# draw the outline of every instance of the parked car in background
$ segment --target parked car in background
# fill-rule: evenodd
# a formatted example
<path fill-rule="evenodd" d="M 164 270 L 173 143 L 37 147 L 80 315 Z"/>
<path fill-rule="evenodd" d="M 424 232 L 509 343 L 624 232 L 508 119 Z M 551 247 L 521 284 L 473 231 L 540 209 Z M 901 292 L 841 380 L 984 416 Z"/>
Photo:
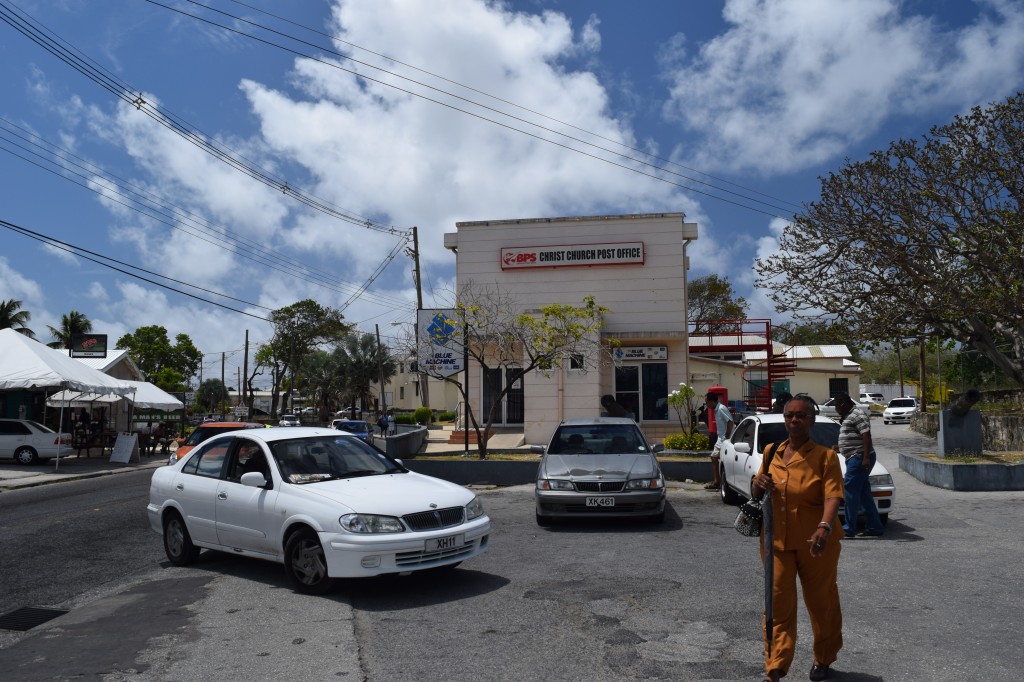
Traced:
<path fill-rule="evenodd" d="M 863 392 L 859 394 L 859 402 L 870 405 L 885 405 L 885 399 L 882 393 Z"/>
<path fill-rule="evenodd" d="M 206 422 L 197 427 L 186 439 L 178 438 L 178 448 L 169 456 L 169 463 L 172 464 L 183 457 L 195 447 L 206 440 L 216 435 L 235 430 L 265 428 L 262 424 L 251 422 Z"/>
<path fill-rule="evenodd" d="M 283 414 L 279 422 L 279 426 L 285 427 L 296 426 L 301 426 L 300 420 L 298 415 L 294 414 Z"/>
<path fill-rule="evenodd" d="M 833 418 L 838 418 L 838 413 L 835 404 L 835 398 L 830 398 L 819 406 L 819 414 Z M 871 415 L 871 411 L 868 405 L 860 402 L 854 402 L 854 408 L 862 412 L 865 416 L 870 417 Z"/>
<path fill-rule="evenodd" d="M 890 401 L 883 412 L 882 416 L 884 424 L 897 423 L 910 423 L 912 417 L 919 412 L 919 408 L 916 398 L 904 397 L 902 398 L 895 398 Z"/>
<path fill-rule="evenodd" d="M 331 428 L 348 432 L 353 434 L 365 441 L 370 442 L 370 428 L 367 422 L 363 420 L 341 419 L 334 419 L 331 423 Z"/>
<path fill-rule="evenodd" d="M 782 414 L 766 414 L 745 418 L 736 428 L 730 438 L 725 440 L 723 451 L 720 456 L 721 496 L 724 503 L 735 504 L 742 498 L 749 499 L 752 479 L 760 469 L 764 450 L 768 445 L 785 440 L 788 436 Z M 895 489 L 891 475 L 877 459 L 869 475 L 871 491 L 883 523 L 887 522 L 889 513 L 893 510 Z M 815 442 L 833 448 L 837 447 L 840 425 L 832 418 L 819 415 L 812 426 L 810 436 Z M 840 457 L 840 468 L 845 476 L 845 461 Z M 844 512 L 841 504 L 840 515 Z"/>
<path fill-rule="evenodd" d="M 0 419 L 0 458 L 12 458 L 19 464 L 32 465 L 44 460 L 58 457 L 58 452 L 65 455 L 70 454 L 72 438 L 70 433 L 59 434 L 45 425 L 31 420 L 11 419 Z"/>
<path fill-rule="evenodd" d="M 729 399 L 728 402 L 728 407 L 734 418 L 738 419 L 758 413 L 743 400 Z"/>
<path fill-rule="evenodd" d="M 537 524 L 544 526 L 559 518 L 604 516 L 609 517 L 645 517 L 657 523 L 663 522 L 665 511 L 665 481 L 654 454 L 665 448 L 661 443 L 651 448 L 634 420 L 628 418 L 599 417 L 588 419 L 566 419 L 557 426 L 548 445 L 539 451 L 543 454 L 538 470 L 535 492 Z"/>
<path fill-rule="evenodd" d="M 154 470 L 147 509 L 151 529 L 162 535 L 167 559 L 181 567 L 194 561 L 203 548 L 279 562 L 296 591 L 317 595 L 329 591 L 334 579 L 452 568 L 487 551 L 491 523 L 478 497 L 468 488 L 410 471 L 352 435 L 327 428 L 301 427 L 288 429 L 275 428 L 227 433 L 206 441 L 175 465 Z"/>

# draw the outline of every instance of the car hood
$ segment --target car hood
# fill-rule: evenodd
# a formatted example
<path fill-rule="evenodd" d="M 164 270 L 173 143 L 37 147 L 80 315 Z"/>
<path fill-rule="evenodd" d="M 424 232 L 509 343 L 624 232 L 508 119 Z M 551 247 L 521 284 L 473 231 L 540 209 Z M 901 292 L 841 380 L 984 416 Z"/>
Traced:
<path fill-rule="evenodd" d="M 541 466 L 544 477 L 557 477 L 588 478 L 595 477 L 624 478 L 630 475 L 637 477 L 653 477 L 657 475 L 658 469 L 655 458 L 648 454 L 582 454 L 564 455 L 553 454 L 545 456 Z"/>
<path fill-rule="evenodd" d="M 475 495 L 468 489 L 446 481 L 412 472 L 404 473 L 377 475 L 302 484 L 290 484 L 296 495 L 312 498 L 338 506 L 341 514 L 347 511 L 401 516 L 405 514 L 468 504 Z"/>

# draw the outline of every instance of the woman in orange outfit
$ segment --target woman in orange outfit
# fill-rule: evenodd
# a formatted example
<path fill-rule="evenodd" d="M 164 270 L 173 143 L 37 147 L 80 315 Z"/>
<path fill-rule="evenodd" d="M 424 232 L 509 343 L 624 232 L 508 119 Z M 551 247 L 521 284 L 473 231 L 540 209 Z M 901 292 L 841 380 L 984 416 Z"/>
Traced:
<path fill-rule="evenodd" d="M 793 659 L 797 635 L 796 580 L 799 576 L 813 632 L 813 660 L 809 680 L 825 680 L 842 646 L 842 620 L 837 579 L 837 570 L 843 532 L 837 521 L 838 510 L 844 499 L 843 480 L 837 454 L 833 449 L 815 443 L 810 437 L 810 430 L 815 418 L 815 404 L 808 397 L 798 396 L 789 400 L 783 412 L 789 438 L 778 447 L 766 476 L 763 463 L 750 491 L 757 498 L 766 490 L 771 490 L 774 538 L 773 631 L 771 654 L 766 641 L 765 652 L 766 680 L 772 682 L 787 674 Z"/>

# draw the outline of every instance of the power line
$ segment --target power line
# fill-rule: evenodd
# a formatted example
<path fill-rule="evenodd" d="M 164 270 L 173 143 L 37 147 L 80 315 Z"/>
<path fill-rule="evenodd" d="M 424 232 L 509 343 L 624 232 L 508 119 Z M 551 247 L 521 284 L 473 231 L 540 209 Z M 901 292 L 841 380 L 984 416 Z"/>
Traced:
<path fill-rule="evenodd" d="M 393 84 L 344 67 L 212 20 L 153 0 L 145 0 L 149 3 L 267 45 L 354 75 L 358 77 L 402 92 L 574 152 L 707 197 L 770 216 L 782 218 L 786 217 L 653 174 L 574 147 L 487 117 Z M 235 15 L 202 4 L 194 0 L 185 0 L 191 3 L 230 18 L 256 27 L 295 42 L 315 48 L 335 56 L 417 85 L 480 108 L 598 150 L 609 153 L 637 164 L 705 186 L 719 192 L 731 195 L 786 213 L 789 209 L 715 185 L 570 135 L 444 90 L 354 58 L 326 47 L 320 46 Z"/>

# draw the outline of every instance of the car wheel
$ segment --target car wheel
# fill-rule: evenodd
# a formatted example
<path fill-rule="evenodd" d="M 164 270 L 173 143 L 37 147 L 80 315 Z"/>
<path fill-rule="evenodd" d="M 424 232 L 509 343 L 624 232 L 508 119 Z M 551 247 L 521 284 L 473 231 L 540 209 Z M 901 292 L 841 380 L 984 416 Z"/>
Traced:
<path fill-rule="evenodd" d="M 286 543 L 284 561 L 286 573 L 297 591 L 307 594 L 319 595 L 328 592 L 333 585 L 333 581 L 328 575 L 325 555 L 317 533 L 304 528 L 292 534 Z"/>
<path fill-rule="evenodd" d="M 177 566 L 185 566 L 195 561 L 200 552 L 199 548 L 194 546 L 184 521 L 177 513 L 169 513 L 165 518 L 163 528 L 163 535 L 165 552 L 171 563 Z"/>
<path fill-rule="evenodd" d="M 39 460 L 36 452 L 32 447 L 24 446 L 14 452 L 14 458 L 19 464 L 26 465 L 35 465 Z"/>
<path fill-rule="evenodd" d="M 884 420 L 883 419 L 883 424 L 887 425 L 891 422 Z"/>
<path fill-rule="evenodd" d="M 723 503 L 729 505 L 734 505 L 738 503 L 739 499 L 738 494 L 728 485 L 723 469 L 720 475 L 721 477 L 720 495 Z"/>
<path fill-rule="evenodd" d="M 538 525 L 544 527 L 551 526 L 553 523 L 553 517 L 545 515 L 536 514 L 536 521 Z"/>

